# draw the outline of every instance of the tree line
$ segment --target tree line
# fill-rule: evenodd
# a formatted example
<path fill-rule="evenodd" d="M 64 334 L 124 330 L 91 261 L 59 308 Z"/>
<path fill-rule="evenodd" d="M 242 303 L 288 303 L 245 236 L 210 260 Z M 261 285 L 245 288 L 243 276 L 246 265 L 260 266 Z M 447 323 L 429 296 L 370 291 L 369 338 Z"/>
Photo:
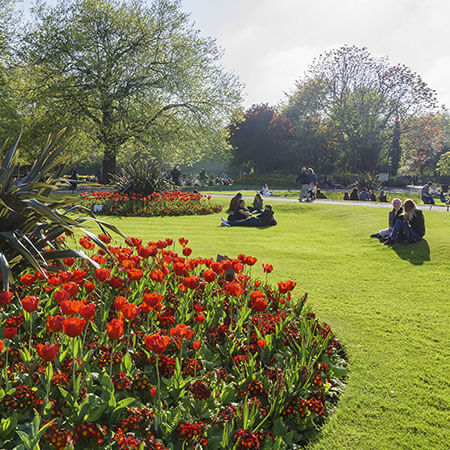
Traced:
<path fill-rule="evenodd" d="M 226 138 L 226 126 L 232 113 L 240 103 L 241 87 L 236 77 L 226 72 L 219 62 L 221 54 L 213 39 L 203 37 L 186 14 L 181 11 L 180 2 L 175 0 L 155 0 L 149 5 L 141 0 L 69 0 L 50 6 L 40 3 L 33 9 L 31 21 L 16 30 L 9 28 L 16 20 L 13 0 L 0 0 L 2 25 L 0 79 L 0 140 L 23 130 L 22 143 L 31 160 L 50 131 L 54 132 L 68 124 L 75 135 L 70 147 L 74 156 L 88 158 L 101 155 L 103 181 L 107 182 L 115 171 L 118 158 L 131 159 L 145 155 L 150 158 L 189 163 L 211 153 L 225 152 L 229 147 Z"/>
<path fill-rule="evenodd" d="M 420 76 L 402 64 L 392 65 L 387 58 L 374 58 L 367 49 L 354 46 L 343 46 L 320 55 L 311 65 L 305 74 L 296 82 L 293 90 L 277 108 L 266 104 L 254 105 L 244 112 L 242 120 L 232 123 L 229 127 L 231 143 L 234 149 L 233 160 L 236 165 L 245 165 L 257 172 L 265 172 L 271 170 L 297 171 L 299 166 L 311 166 L 323 174 L 377 172 L 390 172 L 392 177 L 398 174 L 413 175 L 432 175 L 438 173 L 448 175 L 445 170 L 446 153 L 450 148 L 450 117 L 448 111 L 438 105 L 435 92 L 427 86 Z"/>

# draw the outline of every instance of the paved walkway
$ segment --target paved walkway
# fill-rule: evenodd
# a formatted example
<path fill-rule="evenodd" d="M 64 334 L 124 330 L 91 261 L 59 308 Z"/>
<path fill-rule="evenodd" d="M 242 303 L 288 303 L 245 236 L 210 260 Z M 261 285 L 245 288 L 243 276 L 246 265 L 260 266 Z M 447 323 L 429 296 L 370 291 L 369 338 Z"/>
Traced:
<path fill-rule="evenodd" d="M 354 206 L 371 207 L 388 208 L 392 208 L 391 203 L 370 202 L 370 201 L 365 202 L 363 201 L 352 201 L 317 199 L 313 203 L 337 205 Z M 298 198 L 290 198 L 274 196 L 263 196 L 265 203 L 276 202 L 282 202 L 299 203 Z M 232 198 L 235 194 L 215 194 L 207 193 L 212 197 Z M 432 211 L 447 211 L 446 206 L 436 205 L 432 205 Z M 430 210 L 430 205 L 419 204 L 418 208 L 422 210 Z M 253 201 L 254 196 L 245 196 L 241 197 L 246 200 L 250 200 Z M 304 202 L 302 203 L 309 204 Z"/>

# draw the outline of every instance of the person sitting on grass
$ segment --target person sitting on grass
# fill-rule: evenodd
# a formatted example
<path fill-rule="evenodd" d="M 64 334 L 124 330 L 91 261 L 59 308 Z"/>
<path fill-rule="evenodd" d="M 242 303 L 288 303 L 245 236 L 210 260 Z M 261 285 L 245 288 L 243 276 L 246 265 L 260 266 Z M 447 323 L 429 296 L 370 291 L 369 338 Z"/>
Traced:
<path fill-rule="evenodd" d="M 427 184 L 422 187 L 421 193 L 421 197 L 424 204 L 427 204 L 434 205 L 435 203 L 434 199 L 433 199 L 431 187 L 432 187 L 432 182 L 428 182 Z"/>
<path fill-rule="evenodd" d="M 347 191 L 346 193 L 345 191 L 343 200 L 350 200 L 350 197 Z"/>
<path fill-rule="evenodd" d="M 272 191 L 269 188 L 267 184 L 265 184 L 260 192 L 261 194 L 266 196 L 270 196 L 274 195 Z"/>
<path fill-rule="evenodd" d="M 359 200 L 364 201 L 369 201 L 369 193 L 367 189 L 368 188 L 363 188 L 363 189 L 360 194 L 359 199 Z"/>
<path fill-rule="evenodd" d="M 396 243 L 408 244 L 417 242 L 421 240 L 425 234 L 425 223 L 423 214 L 421 210 L 417 209 L 416 205 L 412 199 L 406 199 L 403 205 L 404 213 L 397 219 L 391 233 L 383 245 L 392 245 Z"/>
<path fill-rule="evenodd" d="M 400 198 L 395 198 L 392 202 L 393 209 L 389 213 L 388 228 L 378 231 L 378 233 L 371 234 L 370 238 L 377 238 L 381 240 L 387 239 L 392 231 L 393 228 L 396 221 L 404 212 Z"/>
<path fill-rule="evenodd" d="M 380 191 L 379 200 L 381 202 L 388 202 L 386 194 L 384 191 Z"/>
<path fill-rule="evenodd" d="M 447 198 L 445 193 L 441 190 L 440 193 L 440 199 L 441 203 L 445 204 L 447 207 L 447 211 L 449 210 L 450 202 L 450 197 L 448 198 Z"/>
<path fill-rule="evenodd" d="M 350 195 L 350 200 L 359 200 L 358 188 L 356 187 L 355 186 L 352 190 L 352 191 Z"/>
<path fill-rule="evenodd" d="M 257 193 L 254 198 L 253 202 L 253 206 L 248 208 L 252 214 L 257 213 L 262 213 L 263 211 L 263 199 L 261 193 Z"/>
<path fill-rule="evenodd" d="M 242 198 L 242 194 L 240 193 L 238 193 L 231 199 L 230 204 L 228 209 L 226 212 L 230 214 L 237 210 L 239 206 L 239 202 Z"/>
<path fill-rule="evenodd" d="M 249 218 L 251 215 L 251 213 L 245 204 L 245 200 L 241 199 L 238 202 L 238 206 L 228 217 L 228 221 L 232 221 L 232 222 Z"/>
<path fill-rule="evenodd" d="M 319 199 L 327 199 L 327 196 L 322 192 L 320 188 L 317 188 L 316 193 L 316 198 Z"/>
<path fill-rule="evenodd" d="M 369 201 L 373 201 L 376 202 L 377 200 L 375 193 L 374 194 L 373 190 L 369 190 Z"/>
<path fill-rule="evenodd" d="M 277 225 L 277 221 L 274 218 L 274 213 L 271 205 L 266 205 L 262 213 L 255 217 L 250 217 L 240 220 L 235 221 L 225 220 L 222 216 L 221 221 L 221 226 L 226 227 L 240 226 L 249 227 L 272 226 Z"/>

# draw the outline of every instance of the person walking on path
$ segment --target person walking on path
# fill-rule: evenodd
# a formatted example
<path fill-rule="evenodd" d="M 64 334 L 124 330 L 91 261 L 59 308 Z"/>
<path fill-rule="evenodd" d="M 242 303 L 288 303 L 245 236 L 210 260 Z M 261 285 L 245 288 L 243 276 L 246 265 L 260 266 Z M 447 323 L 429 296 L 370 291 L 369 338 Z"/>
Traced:
<path fill-rule="evenodd" d="M 310 202 L 309 196 L 308 195 L 308 191 L 310 180 L 309 175 L 305 167 L 302 167 L 300 173 L 297 178 L 296 180 L 300 183 L 300 194 L 299 201 L 301 202 L 303 201 L 303 197 L 305 197 L 306 201 L 306 202 Z"/>

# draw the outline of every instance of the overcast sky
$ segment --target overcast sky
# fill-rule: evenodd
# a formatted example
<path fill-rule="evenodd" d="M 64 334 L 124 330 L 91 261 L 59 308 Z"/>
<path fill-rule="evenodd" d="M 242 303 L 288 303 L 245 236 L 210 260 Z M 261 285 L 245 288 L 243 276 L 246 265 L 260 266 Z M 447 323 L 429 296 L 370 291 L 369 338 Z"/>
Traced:
<path fill-rule="evenodd" d="M 245 107 L 255 103 L 277 104 L 292 87 L 314 58 L 324 51 L 346 44 L 367 47 L 374 56 L 388 56 L 392 63 L 402 63 L 419 73 L 428 85 L 437 91 L 439 102 L 450 107 L 450 0 L 181 0 L 183 10 L 188 12 L 202 34 L 216 38 L 218 45 L 224 50 L 223 65 L 230 71 L 236 74 L 245 86 Z M 32 0 L 23 0 L 22 4 L 25 9 Z"/>

